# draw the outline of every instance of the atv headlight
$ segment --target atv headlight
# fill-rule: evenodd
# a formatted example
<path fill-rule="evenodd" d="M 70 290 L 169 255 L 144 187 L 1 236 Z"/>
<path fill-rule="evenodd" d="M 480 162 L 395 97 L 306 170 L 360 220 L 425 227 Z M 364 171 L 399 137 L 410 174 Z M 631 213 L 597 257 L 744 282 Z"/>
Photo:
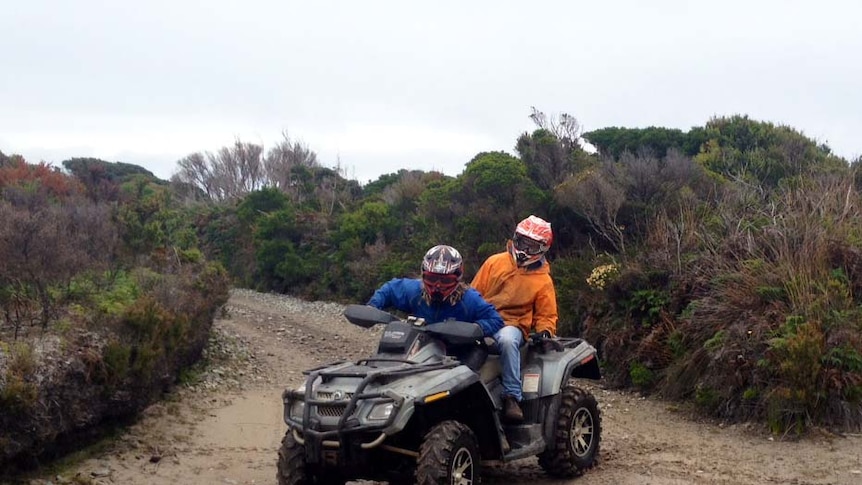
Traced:
<path fill-rule="evenodd" d="M 301 400 L 294 400 L 291 404 L 289 411 L 289 417 L 300 420 L 302 419 L 305 407 L 305 402 Z"/>
<path fill-rule="evenodd" d="M 374 405 L 368 414 L 366 419 L 373 420 L 387 420 L 390 416 L 394 408 L 394 403 L 390 402 Z"/>

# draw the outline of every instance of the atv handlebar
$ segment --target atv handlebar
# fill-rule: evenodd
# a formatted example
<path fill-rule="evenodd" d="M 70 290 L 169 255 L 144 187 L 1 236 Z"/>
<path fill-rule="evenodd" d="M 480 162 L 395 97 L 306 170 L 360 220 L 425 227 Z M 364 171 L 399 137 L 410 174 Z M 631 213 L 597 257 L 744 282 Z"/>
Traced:
<path fill-rule="evenodd" d="M 346 306 L 343 314 L 351 323 L 364 328 L 370 328 L 378 324 L 384 324 L 399 320 L 397 316 L 368 305 L 351 304 Z"/>
<path fill-rule="evenodd" d="M 484 334 L 480 326 L 476 323 L 450 320 L 445 321 L 432 324 L 427 324 L 419 328 L 423 331 L 454 345 L 470 344 L 482 340 Z"/>
<path fill-rule="evenodd" d="M 453 320 L 448 320 L 428 325 L 422 318 L 408 317 L 405 321 L 418 330 L 432 335 L 454 345 L 470 344 L 482 340 L 484 334 L 478 323 Z M 366 328 L 370 328 L 378 324 L 385 324 L 403 320 L 398 317 L 387 312 L 368 305 L 351 304 L 346 306 L 343 315 L 353 324 Z"/>

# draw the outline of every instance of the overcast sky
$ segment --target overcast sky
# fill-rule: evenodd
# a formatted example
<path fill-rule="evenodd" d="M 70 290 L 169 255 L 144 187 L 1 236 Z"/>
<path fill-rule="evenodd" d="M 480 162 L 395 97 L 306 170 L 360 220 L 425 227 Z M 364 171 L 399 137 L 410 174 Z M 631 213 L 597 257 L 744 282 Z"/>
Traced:
<path fill-rule="evenodd" d="M 21 154 L 30 162 L 59 163 L 73 156 L 90 156 L 142 165 L 164 179 L 174 174 L 177 160 L 194 151 L 214 151 L 238 138 L 271 147 L 285 131 L 317 152 L 322 165 L 334 167 L 338 159 L 349 177 L 365 182 L 402 168 L 436 170 L 456 176 L 478 151 L 512 150 L 518 135 L 534 128 L 528 117 L 531 105 L 550 114 L 565 112 L 576 116 L 586 131 L 609 126 L 644 127 L 651 125 L 689 129 L 717 116 L 739 114 L 794 127 L 850 160 L 862 154 L 862 2 L 856 0 L 634 1 L 446 1 L 142 0 L 0 0 L 0 151 Z"/>

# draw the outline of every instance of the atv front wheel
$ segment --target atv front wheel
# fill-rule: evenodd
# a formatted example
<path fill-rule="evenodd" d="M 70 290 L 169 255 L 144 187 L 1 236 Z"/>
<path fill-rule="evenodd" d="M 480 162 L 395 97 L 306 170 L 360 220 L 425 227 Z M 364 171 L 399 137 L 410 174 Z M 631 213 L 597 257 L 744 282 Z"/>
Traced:
<path fill-rule="evenodd" d="M 556 477 L 570 477 L 593 466 L 597 461 L 600 445 L 601 419 L 596 400 L 593 395 L 580 388 L 567 384 L 561 391 L 561 401 L 556 421 L 556 431 L 553 449 L 548 449 L 539 455 L 539 464 L 549 474 Z"/>
<path fill-rule="evenodd" d="M 416 478 L 416 483 L 420 485 L 467 485 L 480 483 L 481 461 L 476 438 L 470 428 L 460 422 L 449 420 L 440 423 L 433 427 L 425 436 L 421 444 L 417 461 Z"/>
<path fill-rule="evenodd" d="M 277 485 L 343 485 L 346 481 L 332 472 L 316 473 L 308 468 L 305 461 L 305 448 L 296 441 L 291 430 L 288 430 L 282 441 L 277 467 Z"/>

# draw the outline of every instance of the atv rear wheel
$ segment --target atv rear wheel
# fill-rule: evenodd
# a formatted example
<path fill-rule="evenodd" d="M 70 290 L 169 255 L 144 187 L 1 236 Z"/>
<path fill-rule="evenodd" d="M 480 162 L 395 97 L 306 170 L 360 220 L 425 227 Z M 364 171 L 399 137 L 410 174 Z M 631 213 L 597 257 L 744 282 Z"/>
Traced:
<path fill-rule="evenodd" d="M 449 420 L 440 423 L 433 427 L 425 436 L 421 444 L 417 461 L 416 478 L 416 483 L 420 485 L 467 485 L 480 483 L 481 461 L 476 438 L 470 428 L 460 422 Z"/>
<path fill-rule="evenodd" d="M 291 430 L 288 430 L 282 441 L 277 467 L 277 485 L 343 485 L 346 480 L 331 472 L 320 472 L 316 473 L 307 466 L 305 459 L 305 448 L 296 441 Z"/>
<path fill-rule="evenodd" d="M 561 391 L 561 403 L 556 419 L 556 430 L 553 449 L 548 449 L 539 455 L 539 464 L 549 474 L 556 477 L 570 477 L 595 465 L 599 453 L 601 433 L 601 417 L 595 397 L 581 388 L 568 384 Z"/>

